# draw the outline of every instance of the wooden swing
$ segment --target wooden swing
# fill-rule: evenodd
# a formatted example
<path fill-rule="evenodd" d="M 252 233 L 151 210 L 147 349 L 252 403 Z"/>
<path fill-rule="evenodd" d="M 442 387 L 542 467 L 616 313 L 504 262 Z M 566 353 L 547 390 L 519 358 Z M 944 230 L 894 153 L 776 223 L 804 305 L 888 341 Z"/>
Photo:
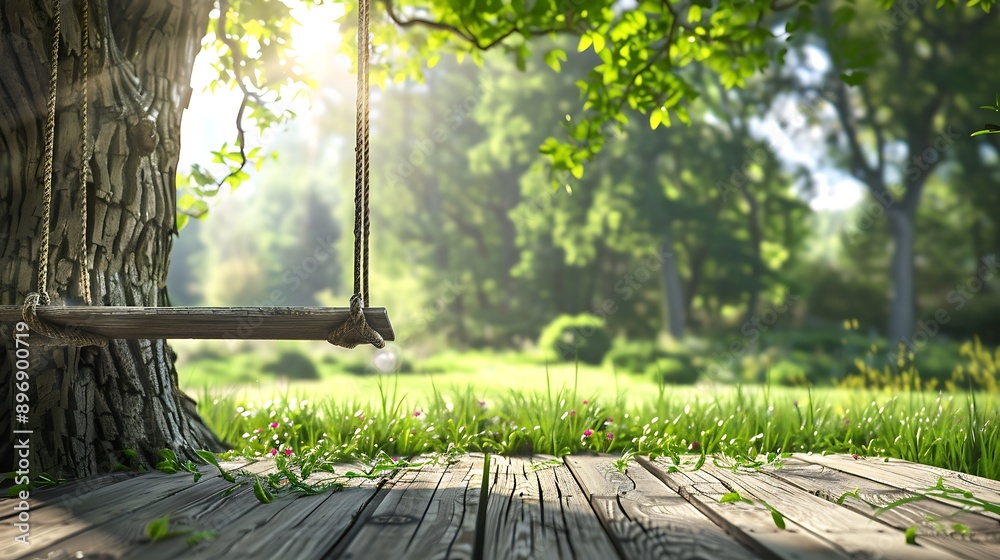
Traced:
<path fill-rule="evenodd" d="M 61 2 L 57 0 L 54 15 L 54 31 L 45 141 L 42 232 L 39 253 L 37 291 L 28 295 L 22 307 L 0 305 L 0 323 L 23 321 L 35 332 L 63 346 L 107 346 L 110 339 L 241 339 L 326 340 L 335 345 L 352 348 L 360 344 L 371 344 L 379 348 L 395 336 L 385 308 L 364 306 L 369 299 L 368 271 L 369 205 L 369 41 L 370 11 L 369 0 L 359 1 L 358 34 L 358 94 L 357 101 L 354 254 L 354 292 L 348 308 L 305 307 L 130 307 L 90 306 L 89 264 L 85 230 L 87 210 L 85 204 L 79 209 L 83 228 L 80 286 L 86 306 L 50 306 L 47 292 L 49 239 L 54 151 L 58 51 L 59 47 Z M 88 76 L 89 22 L 88 1 L 83 0 L 83 75 L 81 189 L 86 192 Z"/>

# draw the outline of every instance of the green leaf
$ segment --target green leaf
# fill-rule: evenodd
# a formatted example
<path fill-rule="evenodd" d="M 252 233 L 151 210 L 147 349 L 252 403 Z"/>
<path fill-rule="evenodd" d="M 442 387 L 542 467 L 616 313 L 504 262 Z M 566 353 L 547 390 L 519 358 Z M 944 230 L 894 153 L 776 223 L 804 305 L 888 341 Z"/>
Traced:
<path fill-rule="evenodd" d="M 661 111 L 658 108 L 650 113 L 649 121 L 651 129 L 655 130 L 661 124 L 663 116 Z"/>
<path fill-rule="evenodd" d="M 146 536 L 153 542 L 161 540 L 167 537 L 169 533 L 169 514 L 167 514 L 148 523 L 145 529 Z"/>
<path fill-rule="evenodd" d="M 905 530 L 905 539 L 907 544 L 914 545 L 916 544 L 916 538 L 917 526 L 911 526 Z"/>
<path fill-rule="evenodd" d="M 578 44 L 578 52 L 582 52 L 586 50 L 591 46 L 593 42 L 589 34 L 581 35 L 580 40 Z"/>
<path fill-rule="evenodd" d="M 254 484 L 253 489 L 255 497 L 262 503 L 266 504 L 272 502 L 274 498 L 272 494 L 265 489 L 262 485 L 258 476 L 254 474 Z"/>
<path fill-rule="evenodd" d="M 965 525 L 958 523 L 952 524 L 952 530 L 956 533 L 963 535 L 968 535 L 971 531 L 969 527 Z"/>
<path fill-rule="evenodd" d="M 776 526 L 777 527 L 782 530 L 785 530 L 786 527 L 784 519 L 782 514 L 772 508 L 771 511 L 772 518 Z"/>
<path fill-rule="evenodd" d="M 553 49 L 546 53 L 544 57 L 544 60 L 554 71 L 559 72 L 561 69 L 560 61 L 567 61 L 567 56 L 564 50 L 560 49 Z"/>
<path fill-rule="evenodd" d="M 192 534 L 186 541 L 186 545 L 193 546 L 202 541 L 214 539 L 218 537 L 218 533 L 210 531 L 203 531 Z"/>
<path fill-rule="evenodd" d="M 724 495 L 720 498 L 719 503 L 724 503 L 739 502 L 743 500 L 739 493 L 734 491 L 735 492 L 730 492 Z"/>
<path fill-rule="evenodd" d="M 692 4 L 689 9 L 688 16 L 688 21 L 691 23 L 696 23 L 700 21 L 702 16 L 702 7 L 696 4 Z"/>
<path fill-rule="evenodd" d="M 605 38 L 601 34 L 594 32 L 592 38 L 595 53 L 600 53 L 604 49 L 605 45 Z"/>

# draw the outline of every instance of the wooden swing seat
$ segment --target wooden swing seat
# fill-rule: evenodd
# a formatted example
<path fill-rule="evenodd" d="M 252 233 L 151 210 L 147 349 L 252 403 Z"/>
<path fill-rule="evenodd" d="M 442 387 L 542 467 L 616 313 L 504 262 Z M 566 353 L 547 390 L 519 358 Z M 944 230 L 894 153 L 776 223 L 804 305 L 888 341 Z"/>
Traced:
<path fill-rule="evenodd" d="M 75 328 L 110 339 L 243 339 L 266 340 L 326 340 L 332 330 L 349 319 L 350 308 L 308 307 L 123 307 L 101 306 L 38 306 L 37 313 L 39 318 L 71 329 Z M 367 323 L 387 341 L 395 341 L 394 332 L 385 307 L 365 307 L 364 312 Z M 0 323 L 10 324 L 22 321 L 22 309 L 16 306 L 0 306 Z"/>

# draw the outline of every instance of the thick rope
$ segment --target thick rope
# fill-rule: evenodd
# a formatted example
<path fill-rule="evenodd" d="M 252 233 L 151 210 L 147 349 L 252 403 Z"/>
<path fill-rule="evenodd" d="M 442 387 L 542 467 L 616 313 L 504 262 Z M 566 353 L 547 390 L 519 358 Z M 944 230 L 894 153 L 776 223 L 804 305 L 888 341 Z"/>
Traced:
<path fill-rule="evenodd" d="M 369 286 L 369 249 L 370 215 L 369 205 L 370 187 L 369 159 L 370 149 L 370 101 L 369 97 L 370 17 L 370 0 L 359 0 L 358 29 L 358 57 L 356 140 L 354 255 L 354 294 L 351 299 L 350 318 L 331 332 L 327 339 L 330 343 L 351 349 L 361 343 L 369 343 L 381 349 L 385 344 L 383 338 L 367 324 L 363 310 L 366 301 L 370 301 Z"/>
<path fill-rule="evenodd" d="M 41 318 L 37 314 L 41 296 L 37 293 L 31 293 L 27 297 L 22 307 L 22 318 L 32 331 L 51 339 L 55 345 L 80 347 L 87 346 L 108 347 L 108 340 L 100 336 L 92 334 L 74 327 L 52 323 Z"/>
<path fill-rule="evenodd" d="M 39 254 L 37 292 L 28 294 L 22 307 L 22 319 L 34 331 L 60 344 L 70 346 L 107 346 L 108 340 L 85 332 L 73 327 L 68 327 L 45 321 L 37 316 L 38 305 L 49 305 L 48 285 L 49 233 L 51 225 L 51 202 L 52 194 L 58 66 L 58 60 L 61 31 L 61 0 L 56 0 L 54 15 L 49 98 L 48 96 L 43 167 L 42 227 Z M 86 99 L 85 95 L 83 114 L 84 141 L 81 168 L 83 190 L 82 219 L 83 238 L 82 245 L 83 252 L 81 278 L 81 291 L 85 285 L 84 298 L 89 304 L 89 269 L 86 256 L 86 159 L 87 145 L 86 140 L 87 128 Z M 86 51 L 89 46 L 89 19 L 87 0 L 84 0 L 84 87 L 86 92 L 88 67 Z"/>
<path fill-rule="evenodd" d="M 327 340 L 332 344 L 348 348 L 353 348 L 360 344 L 371 344 L 377 348 L 383 348 L 385 343 L 381 335 L 367 324 L 364 314 L 364 303 L 361 298 L 360 294 L 355 294 L 351 299 L 349 319 L 330 332 Z"/>
<path fill-rule="evenodd" d="M 87 212 L 87 189 L 89 153 L 89 127 L 88 116 L 89 94 L 89 52 L 90 44 L 89 0 L 82 0 L 82 61 L 83 69 L 82 73 L 81 112 L 81 153 L 80 176 L 80 200 L 79 204 L 81 233 L 80 238 L 80 289 L 85 305 L 92 305 L 91 296 L 89 254 L 89 247 L 87 241 L 87 227 L 88 223 Z"/>

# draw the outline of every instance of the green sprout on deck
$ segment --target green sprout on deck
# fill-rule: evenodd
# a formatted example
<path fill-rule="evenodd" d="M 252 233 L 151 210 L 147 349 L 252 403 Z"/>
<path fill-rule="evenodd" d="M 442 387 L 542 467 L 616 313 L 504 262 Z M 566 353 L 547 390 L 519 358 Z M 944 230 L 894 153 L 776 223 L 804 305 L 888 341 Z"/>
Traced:
<path fill-rule="evenodd" d="M 775 525 L 778 529 L 785 530 L 786 528 L 784 517 L 778 510 L 763 500 L 746 498 L 740 495 L 738 491 L 732 491 L 722 496 L 719 501 L 721 503 L 744 503 L 752 505 L 761 505 L 768 509 L 771 513 L 772 519 Z"/>
<path fill-rule="evenodd" d="M 914 502 L 930 499 L 954 503 L 960 507 L 955 512 L 946 516 L 928 516 L 924 521 L 940 532 L 946 532 L 950 531 L 964 536 L 971 534 L 971 529 L 966 525 L 959 523 L 945 524 L 940 521 L 962 513 L 974 511 L 985 511 L 1000 516 L 1000 504 L 976 497 L 971 491 L 945 486 L 943 477 L 939 477 L 936 484 L 932 487 L 914 492 L 910 495 L 882 506 L 870 502 L 861 497 L 857 488 L 840 496 L 836 501 L 838 505 L 843 505 L 847 497 L 852 497 L 866 504 L 875 509 L 874 514 L 876 516 Z M 916 544 L 917 525 L 906 528 L 905 536 L 907 544 Z"/>

